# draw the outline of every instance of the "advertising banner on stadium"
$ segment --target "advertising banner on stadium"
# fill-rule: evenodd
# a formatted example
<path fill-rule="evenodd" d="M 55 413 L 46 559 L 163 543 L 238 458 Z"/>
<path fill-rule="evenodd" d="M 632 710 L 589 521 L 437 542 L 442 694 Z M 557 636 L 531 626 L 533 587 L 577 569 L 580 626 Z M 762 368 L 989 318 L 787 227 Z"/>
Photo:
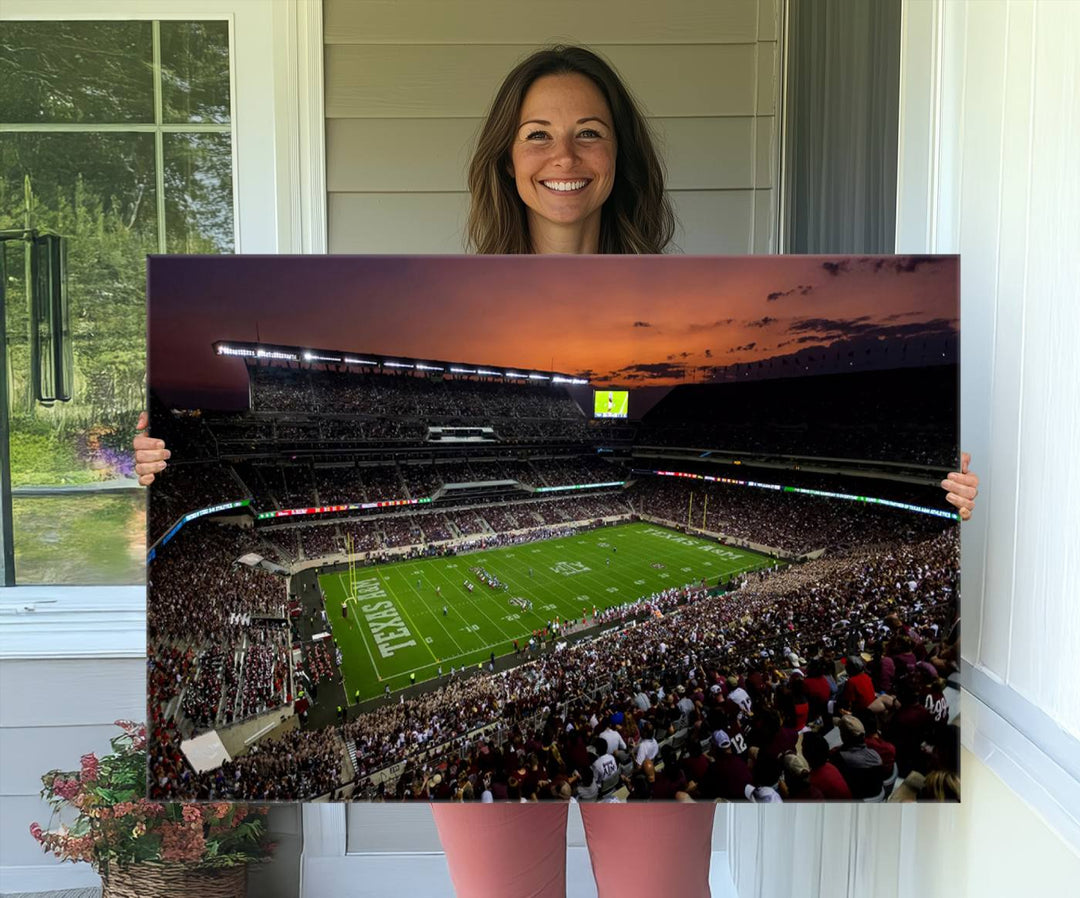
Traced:
<path fill-rule="evenodd" d="M 150 437 L 163 440 L 171 455 L 150 488 L 148 587 L 151 797 L 236 799 L 615 800 L 883 800 L 895 793 L 945 801 L 957 787 L 958 520 L 941 484 L 958 468 L 958 259 L 954 257 L 203 257 L 150 258 Z"/>

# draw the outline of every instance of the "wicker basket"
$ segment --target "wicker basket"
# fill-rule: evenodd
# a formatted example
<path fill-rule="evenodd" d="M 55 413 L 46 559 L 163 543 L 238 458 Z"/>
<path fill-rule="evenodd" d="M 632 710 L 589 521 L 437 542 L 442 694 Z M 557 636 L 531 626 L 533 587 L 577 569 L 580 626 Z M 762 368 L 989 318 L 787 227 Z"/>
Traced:
<path fill-rule="evenodd" d="M 247 866 L 241 865 L 213 870 L 202 870 L 181 864 L 157 863 L 141 863 L 122 869 L 115 868 L 102 878 L 102 898 L 246 898 Z"/>

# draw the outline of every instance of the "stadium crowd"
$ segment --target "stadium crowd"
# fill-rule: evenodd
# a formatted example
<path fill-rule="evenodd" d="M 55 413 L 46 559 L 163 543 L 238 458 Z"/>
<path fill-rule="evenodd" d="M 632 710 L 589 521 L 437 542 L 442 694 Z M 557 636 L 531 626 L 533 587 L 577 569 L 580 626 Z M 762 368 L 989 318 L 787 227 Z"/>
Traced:
<path fill-rule="evenodd" d="M 957 540 L 951 528 L 927 540 L 867 546 L 779 571 L 747 575 L 735 591 L 713 598 L 697 587 L 644 599 L 636 610 L 624 607 L 607 616 L 634 623 L 586 643 L 550 647 L 537 659 L 496 675 L 454 679 L 437 691 L 390 703 L 347 724 L 342 735 L 357 748 L 358 793 L 368 797 L 429 799 L 478 798 L 487 790 L 496 798 L 589 799 L 617 784 L 629 788 L 631 798 L 665 798 L 680 790 L 698 798 L 742 799 L 883 797 L 882 785 L 898 774 L 956 773 L 955 733 L 940 705 L 944 678 L 957 668 L 955 637 Z M 220 792 L 220 777 L 200 778 L 195 788 L 214 797 L 261 798 L 271 745 L 253 759 L 239 758 L 230 768 L 228 794 Z M 597 777 L 616 756 L 623 777 Z M 325 739 L 315 739 L 310 758 L 325 757 Z M 840 744 L 830 751 L 826 738 L 836 721 Z M 389 779 L 369 775 L 402 764 Z M 309 781 L 326 784 L 333 778 L 327 771 Z M 601 750 L 600 737 L 624 754 Z M 487 726 L 486 739 L 468 736 Z"/>
<path fill-rule="evenodd" d="M 948 469 L 958 455 L 956 444 L 956 365 L 946 365 L 759 380 L 741 383 L 697 384 L 676 387 L 645 415 L 636 442 L 640 445 L 674 446 L 833 458 L 902 461 Z M 931 407 L 921 401 L 927 394 L 943 397 Z"/>
<path fill-rule="evenodd" d="M 856 545 L 893 538 L 913 539 L 940 529 L 941 519 L 901 511 L 884 506 L 712 482 L 655 476 L 638 479 L 627 494 L 636 512 L 657 517 L 684 527 L 688 521 L 693 528 L 721 534 L 731 539 L 764 545 L 792 557 L 820 549 L 841 550 Z"/>

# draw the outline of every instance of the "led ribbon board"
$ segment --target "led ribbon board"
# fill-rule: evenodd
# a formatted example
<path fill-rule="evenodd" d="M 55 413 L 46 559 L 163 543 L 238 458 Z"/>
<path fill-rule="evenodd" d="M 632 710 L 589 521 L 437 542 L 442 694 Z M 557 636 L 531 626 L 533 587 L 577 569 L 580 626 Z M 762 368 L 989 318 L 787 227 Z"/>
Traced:
<path fill-rule="evenodd" d="M 429 503 L 433 500 L 428 498 L 389 500 L 376 502 L 358 503 L 270 511 L 257 514 L 255 520 L 263 520 L 311 515 L 318 515 L 345 511 L 366 510 L 391 507 L 408 506 Z"/>
<path fill-rule="evenodd" d="M 573 490 L 581 490 L 608 487 L 618 487 L 625 486 L 626 481 L 611 482 L 555 486 L 537 487 L 535 492 L 551 492 Z"/>
<path fill-rule="evenodd" d="M 250 506 L 251 500 L 246 499 L 230 502 L 222 503 L 192 512 L 185 515 L 154 545 L 148 553 L 147 560 L 148 564 L 155 559 L 157 546 L 162 546 L 172 539 L 186 523 L 204 516 L 232 509 Z"/>
<path fill-rule="evenodd" d="M 768 489 L 871 504 L 875 504 L 942 518 L 952 519 L 956 517 L 955 512 L 921 506 L 880 498 L 802 488 L 719 477 L 683 472 L 661 471 L 655 470 L 641 472 L 662 476 L 678 477 L 713 482 Z"/>

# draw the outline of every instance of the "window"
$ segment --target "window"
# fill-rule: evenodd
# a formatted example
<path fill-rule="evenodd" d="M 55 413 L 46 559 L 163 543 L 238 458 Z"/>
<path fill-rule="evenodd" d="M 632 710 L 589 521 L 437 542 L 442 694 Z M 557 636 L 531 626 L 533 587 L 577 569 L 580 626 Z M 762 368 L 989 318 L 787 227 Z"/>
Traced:
<path fill-rule="evenodd" d="M 145 403 L 145 254 L 231 252 L 236 246 L 229 20 L 155 21 L 29 21 L 4 23 L 0 51 L 0 231 L 38 230 L 67 237 L 67 277 L 74 364 L 73 400 L 46 406 L 34 400 L 30 380 L 29 320 L 23 240 L 5 240 L 5 320 L 14 557 L 17 583 L 136 584 L 144 579 L 145 497 L 134 480 L 130 447 L 136 416 Z"/>

